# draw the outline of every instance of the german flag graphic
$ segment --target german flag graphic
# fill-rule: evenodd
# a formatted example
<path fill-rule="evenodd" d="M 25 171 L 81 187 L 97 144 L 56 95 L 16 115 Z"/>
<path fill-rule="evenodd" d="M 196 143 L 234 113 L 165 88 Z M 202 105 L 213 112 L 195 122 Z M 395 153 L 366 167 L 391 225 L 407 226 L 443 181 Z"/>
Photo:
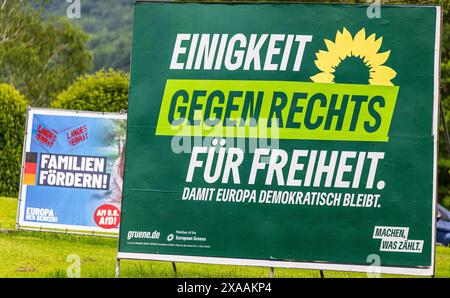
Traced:
<path fill-rule="evenodd" d="M 36 175 L 37 163 L 38 153 L 34 152 L 27 152 L 26 154 L 23 179 L 23 184 L 28 185 L 36 185 Z"/>

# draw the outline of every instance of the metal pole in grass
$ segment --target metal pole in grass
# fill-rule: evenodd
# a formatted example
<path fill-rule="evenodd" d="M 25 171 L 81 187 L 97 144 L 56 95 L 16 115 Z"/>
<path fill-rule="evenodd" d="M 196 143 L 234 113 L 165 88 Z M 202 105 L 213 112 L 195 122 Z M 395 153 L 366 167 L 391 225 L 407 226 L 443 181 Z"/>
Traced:
<path fill-rule="evenodd" d="M 172 266 L 175 276 L 177 276 L 177 270 L 176 263 L 174 262 L 172 262 Z"/>
<path fill-rule="evenodd" d="M 274 278 L 275 277 L 274 268 L 275 267 L 270 267 L 269 270 L 269 276 L 270 278 Z"/>
<path fill-rule="evenodd" d="M 121 277 L 120 276 L 120 260 L 118 257 L 116 260 L 115 276 L 117 278 Z"/>
<path fill-rule="evenodd" d="M 320 278 L 324 278 L 324 274 L 323 270 L 318 271 L 320 272 Z"/>
<path fill-rule="evenodd" d="M 22 153 L 22 163 L 20 177 L 19 192 L 18 201 L 18 205 L 16 211 L 16 230 L 20 230 L 20 218 L 22 203 L 23 197 L 22 199 L 23 185 L 23 177 L 25 168 L 26 150 L 27 149 L 25 145 L 28 135 L 27 136 L 28 129 L 31 106 L 27 105 L 26 114 L 25 128 L 24 135 Z"/>

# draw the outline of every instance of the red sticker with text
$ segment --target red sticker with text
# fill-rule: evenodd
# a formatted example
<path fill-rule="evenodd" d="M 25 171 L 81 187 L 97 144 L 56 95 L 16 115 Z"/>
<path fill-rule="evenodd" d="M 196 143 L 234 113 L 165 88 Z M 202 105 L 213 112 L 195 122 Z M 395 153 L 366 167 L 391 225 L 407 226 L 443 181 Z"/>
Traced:
<path fill-rule="evenodd" d="M 113 205 L 106 204 L 99 207 L 95 210 L 94 217 L 96 224 L 102 228 L 106 229 L 110 229 L 115 228 L 119 225 L 120 221 L 120 210 L 116 207 Z"/>

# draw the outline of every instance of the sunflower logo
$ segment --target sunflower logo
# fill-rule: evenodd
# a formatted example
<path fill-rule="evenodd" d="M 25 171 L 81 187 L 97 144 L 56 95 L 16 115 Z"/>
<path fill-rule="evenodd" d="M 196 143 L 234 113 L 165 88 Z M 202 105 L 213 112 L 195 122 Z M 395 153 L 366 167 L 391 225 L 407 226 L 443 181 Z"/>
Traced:
<path fill-rule="evenodd" d="M 379 53 L 382 43 L 382 37 L 377 39 L 374 33 L 366 38 L 366 33 L 364 27 L 353 37 L 349 31 L 344 27 L 342 32 L 338 31 L 334 42 L 326 39 L 324 40 L 328 51 L 320 50 L 316 55 L 315 65 L 321 72 L 311 77 L 312 81 L 318 83 L 349 83 L 378 85 L 393 86 L 391 80 L 395 78 L 397 74 L 393 69 L 383 64 L 389 59 L 390 51 Z"/>

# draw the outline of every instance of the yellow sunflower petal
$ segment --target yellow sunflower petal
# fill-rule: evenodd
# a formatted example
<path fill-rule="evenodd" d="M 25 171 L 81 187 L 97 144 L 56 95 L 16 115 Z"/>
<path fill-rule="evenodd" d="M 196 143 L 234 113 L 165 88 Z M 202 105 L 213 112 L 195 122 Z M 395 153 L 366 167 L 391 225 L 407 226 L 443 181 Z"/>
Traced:
<path fill-rule="evenodd" d="M 383 37 L 381 37 L 375 41 L 373 47 L 371 49 L 373 50 L 371 51 L 378 52 L 381 47 L 382 43 Z"/>
<path fill-rule="evenodd" d="M 336 35 L 335 46 L 335 50 L 337 55 L 343 60 L 347 57 L 351 55 L 351 51 L 353 40 L 352 36 L 348 30 L 344 27 L 342 33 L 339 30 Z"/>
<path fill-rule="evenodd" d="M 328 72 L 333 73 L 335 70 L 335 68 L 340 62 L 341 61 L 338 56 L 337 56 L 332 53 L 324 51 L 318 51 L 320 52 L 316 53 L 317 60 L 314 61 L 317 68 L 324 72 Z"/>
<path fill-rule="evenodd" d="M 310 77 L 313 82 L 320 83 L 334 83 L 334 75 L 330 73 L 324 72 L 322 72 Z"/>
<path fill-rule="evenodd" d="M 366 41 L 365 47 L 364 50 L 364 62 L 367 63 L 368 63 L 369 59 L 375 55 L 376 55 L 382 44 L 382 39 L 384 38 L 380 37 L 379 39 L 375 40 L 375 34 L 372 34 Z M 373 38 L 370 37 L 372 37 L 373 35 Z"/>
<path fill-rule="evenodd" d="M 350 32 L 344 27 L 343 30 L 342 37 L 342 41 L 345 45 L 346 44 L 350 45 L 352 43 L 353 39 L 353 38 Z"/>
<path fill-rule="evenodd" d="M 331 41 L 327 39 L 324 40 L 324 41 L 326 45 L 328 52 L 329 52 L 333 53 L 335 48 L 335 44 Z"/>
<path fill-rule="evenodd" d="M 387 66 L 382 65 L 380 66 L 375 67 L 371 68 L 369 84 L 380 85 L 392 85 L 391 80 L 396 77 L 397 73 L 391 68 Z"/>
<path fill-rule="evenodd" d="M 372 85 L 389 86 L 394 86 L 394 85 L 391 81 L 381 80 L 369 79 L 369 84 Z"/>
<path fill-rule="evenodd" d="M 390 50 L 382 53 L 376 53 L 372 56 L 367 56 L 365 60 L 367 60 L 367 65 L 371 67 L 375 67 L 383 65 L 386 62 L 390 55 Z"/>
<path fill-rule="evenodd" d="M 361 45 L 360 52 L 360 57 L 364 58 L 365 57 L 370 56 L 373 52 L 372 47 L 374 46 L 375 42 L 375 34 L 371 34 L 363 43 L 363 45 Z M 366 62 L 368 61 L 363 61 Z M 376 51 L 375 52 L 376 54 Z"/>
<path fill-rule="evenodd" d="M 363 27 L 355 36 L 353 40 L 352 55 L 356 57 L 360 57 L 363 53 L 362 52 L 364 48 L 365 36 L 365 30 Z"/>

